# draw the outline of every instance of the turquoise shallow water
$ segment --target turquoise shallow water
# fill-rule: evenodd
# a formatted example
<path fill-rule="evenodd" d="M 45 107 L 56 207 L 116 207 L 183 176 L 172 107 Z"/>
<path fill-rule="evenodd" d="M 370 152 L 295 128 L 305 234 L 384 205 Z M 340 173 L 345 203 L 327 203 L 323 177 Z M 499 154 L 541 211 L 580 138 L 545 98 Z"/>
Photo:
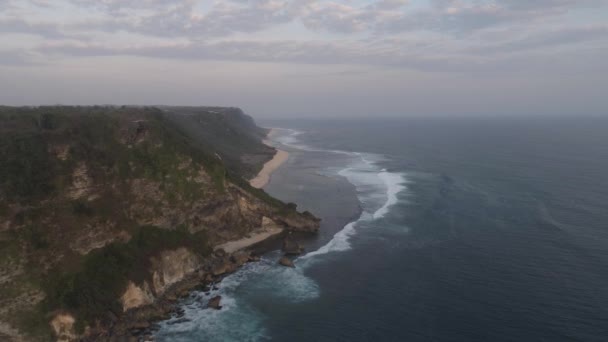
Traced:
<path fill-rule="evenodd" d="M 291 152 L 290 161 L 273 176 L 268 192 L 312 211 L 324 219 L 320 236 L 303 241 L 310 253 L 297 260 L 295 270 L 275 266 L 279 253 L 268 253 L 260 264 L 251 264 L 225 279 L 217 292 L 223 295 L 225 308 L 220 311 L 203 310 L 196 296 L 185 303 L 187 323 L 164 322 L 157 336 L 160 341 L 512 341 L 606 341 L 608 329 L 608 120 L 600 119 L 453 119 L 274 121 L 262 125 L 287 128 L 276 137 L 276 143 Z"/>

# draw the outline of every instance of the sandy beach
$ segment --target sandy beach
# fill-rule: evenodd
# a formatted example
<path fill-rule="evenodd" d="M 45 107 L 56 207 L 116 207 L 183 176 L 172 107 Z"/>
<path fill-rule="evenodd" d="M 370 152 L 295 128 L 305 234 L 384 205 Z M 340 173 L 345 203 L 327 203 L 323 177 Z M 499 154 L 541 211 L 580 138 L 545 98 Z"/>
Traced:
<path fill-rule="evenodd" d="M 226 242 L 226 243 L 216 246 L 215 249 L 222 249 L 228 253 L 232 253 L 236 251 L 244 249 L 269 238 L 282 232 L 283 228 L 278 226 L 266 225 L 263 224 L 264 227 L 252 233 L 247 237 L 240 239 Z M 262 188 L 268 184 L 271 174 L 283 164 L 289 158 L 289 153 L 285 151 L 277 149 L 277 152 L 271 160 L 265 163 L 262 169 L 256 177 L 250 180 L 251 187 Z M 271 147 L 270 140 L 269 140 L 264 140 L 263 143 Z M 266 138 L 270 138 L 273 134 L 273 130 L 272 128 Z"/>
<path fill-rule="evenodd" d="M 270 227 L 264 230 L 254 233 L 247 237 L 237 240 L 230 241 L 225 243 L 217 246 L 213 249 L 223 249 L 225 252 L 230 253 L 249 247 L 255 244 L 263 241 L 269 238 L 282 232 L 284 228 L 278 227 Z"/>
<path fill-rule="evenodd" d="M 266 186 L 270 180 L 271 174 L 281 166 L 285 162 L 286 162 L 289 156 L 289 153 L 285 151 L 277 149 L 277 152 L 273 158 L 269 161 L 265 163 L 262 169 L 256 177 L 250 180 L 250 185 L 256 188 L 262 188 Z M 271 146 L 270 141 L 268 140 L 263 140 L 264 144 Z M 272 136 L 273 132 L 272 128 L 268 135 L 268 137 Z"/>

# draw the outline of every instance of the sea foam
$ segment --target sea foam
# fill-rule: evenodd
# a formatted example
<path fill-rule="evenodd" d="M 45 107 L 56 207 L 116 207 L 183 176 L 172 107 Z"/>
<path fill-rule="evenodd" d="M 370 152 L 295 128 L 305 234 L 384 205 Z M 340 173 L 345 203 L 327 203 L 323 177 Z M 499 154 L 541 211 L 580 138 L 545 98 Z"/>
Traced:
<path fill-rule="evenodd" d="M 161 323 L 161 329 L 157 335 L 158 340 L 189 341 L 198 339 L 236 341 L 247 339 L 253 341 L 267 339 L 262 314 L 240 299 L 247 292 L 268 297 L 275 297 L 294 302 L 310 300 L 318 297 L 320 293 L 319 285 L 311 278 L 305 275 L 306 270 L 318 261 L 323 260 L 322 256 L 332 253 L 346 251 L 352 248 L 350 240 L 356 233 L 358 225 L 363 222 L 370 222 L 385 218 L 393 205 L 398 203 L 400 193 L 407 189 L 405 174 L 390 172 L 377 166 L 383 156 L 372 154 L 335 150 L 319 149 L 300 143 L 297 137 L 304 132 L 288 129 L 279 129 L 287 133 L 275 138 L 275 141 L 285 146 L 304 151 L 331 153 L 350 156 L 350 162 L 347 167 L 334 171 L 336 175 L 346 178 L 355 188 L 362 210 L 360 216 L 355 220 L 347 224 L 333 236 L 331 240 L 318 249 L 296 259 L 296 268 L 287 268 L 277 265 L 276 261 L 281 253 L 275 252 L 264 256 L 260 262 L 245 265 L 238 271 L 224 278 L 218 290 L 212 290 L 210 294 L 195 293 L 193 299 L 182 307 L 185 311 L 184 317 L 189 321 L 173 324 L 177 318 Z M 223 310 L 203 310 L 205 303 L 215 295 L 222 295 Z"/>
<path fill-rule="evenodd" d="M 405 190 L 407 181 L 403 174 L 387 172 L 384 168 L 377 176 L 385 183 L 387 191 L 386 190 L 387 199 L 383 206 L 377 210 L 373 215 L 373 219 L 378 219 L 382 218 L 388 214 L 389 209 L 399 201 L 398 194 Z"/>
<path fill-rule="evenodd" d="M 407 181 L 403 173 L 390 172 L 379 167 L 377 162 L 384 158 L 379 155 L 364 153 L 335 150 L 326 150 L 316 149 L 297 143 L 297 138 L 302 132 L 290 130 L 288 142 L 295 148 L 305 147 L 307 151 L 316 151 L 330 153 L 346 154 L 353 157 L 351 163 L 345 168 L 336 173 L 340 176 L 346 178 L 356 189 L 358 199 L 361 204 L 362 211 L 358 219 L 347 224 L 326 244 L 317 250 L 309 253 L 297 259 L 295 263 L 302 267 L 307 267 L 315 257 L 333 252 L 345 251 L 351 249 L 350 238 L 356 234 L 357 225 L 362 222 L 368 222 L 384 218 L 390 211 L 391 207 L 399 202 L 398 195 L 405 190 Z"/>

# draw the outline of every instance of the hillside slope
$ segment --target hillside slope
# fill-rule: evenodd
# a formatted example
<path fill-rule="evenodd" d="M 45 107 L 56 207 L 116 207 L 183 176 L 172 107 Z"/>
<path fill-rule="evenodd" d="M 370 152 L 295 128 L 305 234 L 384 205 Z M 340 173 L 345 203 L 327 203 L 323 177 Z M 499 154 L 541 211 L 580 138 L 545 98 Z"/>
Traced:
<path fill-rule="evenodd" d="M 275 151 L 260 142 L 266 131 L 256 126 L 252 119 L 235 108 L 44 107 L 32 108 L 2 107 L 0 111 L 0 308 L 0 339 L 53 340 L 67 325 L 66 340 L 86 331 L 103 330 L 108 323 L 120 318 L 128 308 L 153 302 L 172 284 L 201 267 L 210 256 L 213 246 L 245 236 L 268 222 L 293 230 L 314 231 L 318 230 L 318 220 L 308 213 L 298 213 L 293 208 L 248 185 L 247 180 Z M 123 296 L 132 288 L 146 289 L 147 299 L 127 305 Z M 52 319 L 55 332 L 48 325 Z"/>

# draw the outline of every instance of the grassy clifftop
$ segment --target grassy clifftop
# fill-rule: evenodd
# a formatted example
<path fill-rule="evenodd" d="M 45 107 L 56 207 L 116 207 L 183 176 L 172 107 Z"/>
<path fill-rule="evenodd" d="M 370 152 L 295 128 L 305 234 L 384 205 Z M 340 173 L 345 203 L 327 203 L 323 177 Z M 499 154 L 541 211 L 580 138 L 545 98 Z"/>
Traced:
<path fill-rule="evenodd" d="M 275 151 L 260 141 L 267 132 L 236 108 L 144 107 L 46 107 L 26 108 L 0 107 L 0 274 L 0 339 L 19 336 L 42 340 L 49 338 L 49 320 L 53 313 L 66 311 L 74 314 L 80 327 L 90 325 L 106 314 L 120 315 L 117 295 L 123 291 L 128 281 L 140 282 L 147 277 L 146 265 L 150 257 L 168 249 L 184 246 L 204 258 L 212 245 L 243 236 L 260 226 L 265 216 L 285 222 L 301 216 L 289 206 L 248 185 L 247 180 Z"/>
<path fill-rule="evenodd" d="M 198 107 L 162 107 L 163 111 L 168 114 L 167 118 L 191 138 L 193 143 L 197 144 L 207 150 L 213 150 L 219 155 L 230 170 L 248 178 L 255 176 L 265 161 L 271 157 L 277 151 L 259 142 L 268 134 L 267 129 L 261 128 L 256 125 L 252 118 L 246 115 L 238 108 Z"/>

